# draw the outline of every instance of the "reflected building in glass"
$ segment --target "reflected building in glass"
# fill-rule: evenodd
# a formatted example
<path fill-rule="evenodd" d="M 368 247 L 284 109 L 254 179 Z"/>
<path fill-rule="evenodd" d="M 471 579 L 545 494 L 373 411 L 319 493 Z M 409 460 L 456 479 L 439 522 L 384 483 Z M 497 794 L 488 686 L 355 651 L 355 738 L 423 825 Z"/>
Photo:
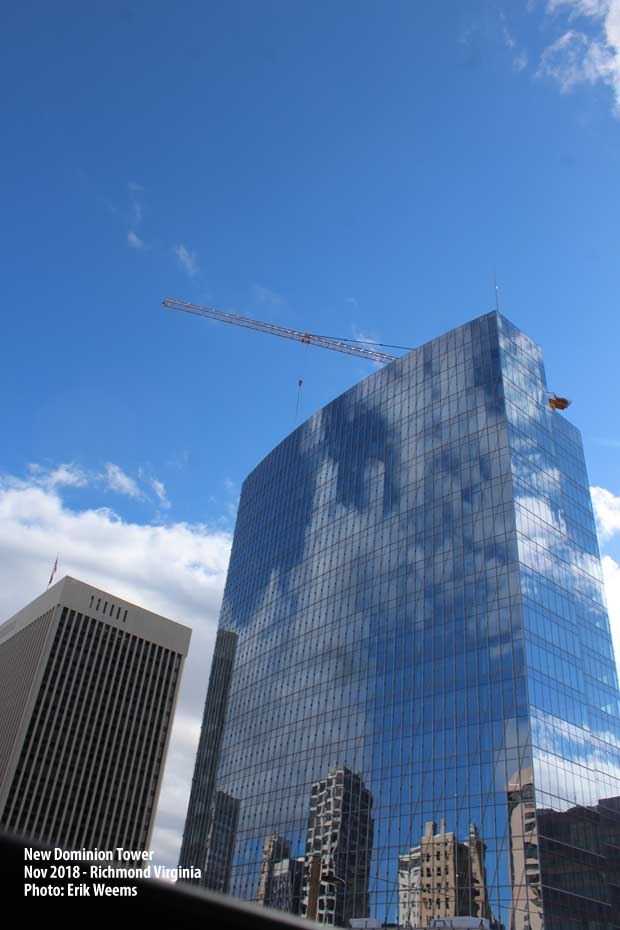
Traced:
<path fill-rule="evenodd" d="M 221 790 L 214 791 L 209 821 L 209 830 L 206 847 L 206 853 L 203 869 L 203 883 L 206 888 L 227 894 L 230 876 L 239 809 L 239 801 Z"/>
<path fill-rule="evenodd" d="M 340 926 L 350 926 L 350 919 L 367 917 L 369 913 L 368 891 L 371 855 L 373 844 L 372 796 L 358 774 L 345 768 L 330 772 L 327 777 L 313 784 L 311 790 L 301 910 L 301 914 L 319 922 Z"/>
<path fill-rule="evenodd" d="M 425 928 L 433 918 L 468 916 L 495 930 L 611 930 L 619 927 L 620 775 L 619 695 L 588 483 L 579 434 L 561 414 L 550 408 L 541 350 L 495 311 L 458 328 L 379 370 L 316 413 L 276 447 L 248 477 L 243 486 L 180 862 L 204 869 L 217 791 L 240 802 L 228 887 L 237 897 L 283 907 L 329 924 L 348 926 L 353 918 L 370 917 L 382 925 Z M 346 817 L 336 803 L 349 794 Z"/>
<path fill-rule="evenodd" d="M 437 833 L 434 822 L 428 822 L 419 846 L 399 858 L 399 926 L 405 928 L 427 927 L 431 919 L 474 916 L 490 920 L 491 925 L 497 926 L 488 905 L 486 888 L 485 847 L 480 838 L 475 825 L 471 825 L 468 838 L 460 843 L 453 832 L 447 832 L 443 817 Z"/>
<path fill-rule="evenodd" d="M 290 859 L 290 843 L 275 833 L 265 839 L 261 863 L 257 897 L 256 901 L 260 905 L 296 914 L 300 914 L 301 895 L 304 867 L 304 856 Z"/>

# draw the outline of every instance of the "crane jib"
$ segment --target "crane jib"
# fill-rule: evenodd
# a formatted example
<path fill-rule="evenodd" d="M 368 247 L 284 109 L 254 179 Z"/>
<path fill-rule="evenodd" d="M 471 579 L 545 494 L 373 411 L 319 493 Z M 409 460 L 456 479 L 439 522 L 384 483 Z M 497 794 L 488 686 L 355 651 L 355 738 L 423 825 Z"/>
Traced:
<path fill-rule="evenodd" d="M 384 364 L 394 361 L 397 357 L 337 340 L 331 337 L 299 331 L 237 314 L 216 309 L 197 305 L 171 298 L 166 298 L 162 302 L 165 307 L 178 310 L 211 319 L 286 338 L 309 345 L 314 345 L 378 363 Z"/>

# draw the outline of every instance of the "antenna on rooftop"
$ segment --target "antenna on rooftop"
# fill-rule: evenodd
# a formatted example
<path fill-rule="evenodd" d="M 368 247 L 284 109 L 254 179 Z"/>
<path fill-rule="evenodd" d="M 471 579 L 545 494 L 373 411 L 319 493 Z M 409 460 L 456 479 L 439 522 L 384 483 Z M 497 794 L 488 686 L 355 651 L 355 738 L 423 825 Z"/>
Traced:
<path fill-rule="evenodd" d="M 494 280 L 495 302 L 495 308 L 496 312 L 499 312 L 499 289 L 497 285 L 496 274 L 494 270 Z"/>

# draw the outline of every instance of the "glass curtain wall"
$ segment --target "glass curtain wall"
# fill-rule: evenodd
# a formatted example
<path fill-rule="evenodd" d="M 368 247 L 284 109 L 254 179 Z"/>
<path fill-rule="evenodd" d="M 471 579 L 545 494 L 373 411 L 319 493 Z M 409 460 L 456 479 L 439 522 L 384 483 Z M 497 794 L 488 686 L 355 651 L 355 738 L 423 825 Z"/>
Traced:
<path fill-rule="evenodd" d="M 338 926 L 349 926 L 352 918 L 373 917 L 379 926 L 427 927 L 432 918 L 469 916 L 496 930 L 610 930 L 618 919 L 618 692 L 590 500 L 579 435 L 560 414 L 549 409 L 540 349 L 499 314 L 491 313 L 459 328 L 374 373 L 310 418 L 269 454 L 244 482 L 180 864 L 204 868 L 210 835 L 218 835 L 216 793 L 238 802 L 227 875 L 218 879 L 233 895 Z"/>

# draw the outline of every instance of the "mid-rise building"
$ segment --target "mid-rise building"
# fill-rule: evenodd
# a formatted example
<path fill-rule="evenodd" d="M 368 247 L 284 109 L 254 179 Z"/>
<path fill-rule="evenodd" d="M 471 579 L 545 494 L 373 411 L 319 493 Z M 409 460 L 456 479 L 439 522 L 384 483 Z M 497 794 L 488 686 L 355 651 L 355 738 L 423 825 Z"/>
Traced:
<path fill-rule="evenodd" d="M 191 635 L 191 629 L 67 576 L 0 627 L 0 828 L 63 848 L 146 849 L 149 844 L 182 670 Z"/>

